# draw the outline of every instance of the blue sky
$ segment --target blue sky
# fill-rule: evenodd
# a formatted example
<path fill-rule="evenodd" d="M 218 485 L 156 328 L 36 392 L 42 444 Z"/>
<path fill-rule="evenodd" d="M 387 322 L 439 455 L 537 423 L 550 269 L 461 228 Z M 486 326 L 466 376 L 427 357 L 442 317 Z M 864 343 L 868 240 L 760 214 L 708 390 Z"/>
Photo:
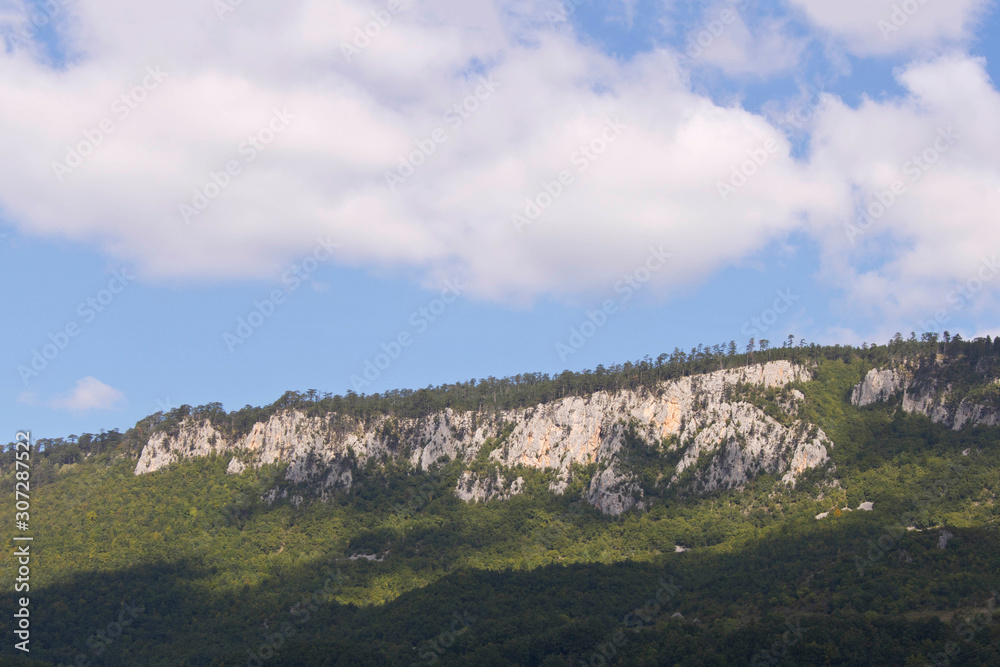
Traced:
<path fill-rule="evenodd" d="M 998 166 L 997 13 L 992 2 L 916 3 L 892 25 L 894 2 L 844 2 L 835 14 L 822 2 L 581 2 L 411 3 L 391 15 L 385 2 L 300 2 L 272 7 L 241 5 L 219 15 L 210 3 L 186 2 L 150 9 L 123 2 L 83 0 L 52 5 L 39 32 L 25 28 L 41 4 L 0 3 L 0 95 L 11 101 L 0 117 L 0 256 L 4 270 L 1 399 L 3 432 L 29 428 L 40 438 L 128 427 L 145 415 L 180 405 L 221 401 L 227 409 L 270 403 L 288 389 L 368 393 L 485 377 L 586 368 L 732 340 L 801 338 L 826 343 L 861 343 L 934 326 L 970 335 L 995 334 Z M 577 350 L 570 337 L 589 319 L 601 323 Z M 912 158 L 923 154 L 934 162 L 914 172 Z M 878 213 L 866 228 L 856 227 L 863 211 Z"/>

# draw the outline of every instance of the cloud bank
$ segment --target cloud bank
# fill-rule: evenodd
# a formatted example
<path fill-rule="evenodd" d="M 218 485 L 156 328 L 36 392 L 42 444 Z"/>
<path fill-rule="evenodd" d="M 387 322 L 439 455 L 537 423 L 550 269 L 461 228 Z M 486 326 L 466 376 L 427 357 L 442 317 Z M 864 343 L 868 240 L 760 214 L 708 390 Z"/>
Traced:
<path fill-rule="evenodd" d="M 275 275 L 325 237 L 337 240 L 339 261 L 355 266 L 418 272 L 429 285 L 460 274 L 477 297 L 511 302 L 605 291 L 661 245 L 674 257 L 650 282 L 662 294 L 705 277 L 797 231 L 822 240 L 827 277 L 870 306 L 918 315 L 927 308 L 926 295 L 974 273 L 985 248 L 1000 241 L 989 217 L 997 208 L 997 92 L 982 63 L 958 51 L 940 51 L 900 70 L 905 97 L 851 106 L 827 97 L 808 111 L 811 148 L 806 159 L 793 158 L 788 127 L 697 90 L 676 63 L 682 51 L 666 44 L 627 60 L 611 58 L 567 23 L 547 20 L 554 3 L 297 1 L 276 6 L 230 5 L 191 0 L 150 6 L 117 0 L 83 0 L 61 6 L 51 17 L 68 61 L 54 67 L 35 41 L 22 41 L 24 6 L 8 5 L 0 20 L 10 48 L 0 56 L 0 167 L 0 211 L 24 231 L 96 243 L 108 254 L 137 264 L 146 280 L 226 280 Z M 963 41 L 984 2 L 925 3 L 885 40 L 876 25 L 889 2 L 828 3 L 791 0 L 818 39 L 833 37 L 858 54 L 912 53 L 919 45 L 945 46 Z M 737 22 L 706 52 L 706 62 L 734 75 L 786 71 L 798 61 L 805 43 L 784 47 L 773 39 L 791 17 Z M 848 231 L 870 204 L 901 178 L 907 187 L 861 235 Z M 936 142 L 942 130 L 957 138 L 916 181 L 906 164 Z"/>

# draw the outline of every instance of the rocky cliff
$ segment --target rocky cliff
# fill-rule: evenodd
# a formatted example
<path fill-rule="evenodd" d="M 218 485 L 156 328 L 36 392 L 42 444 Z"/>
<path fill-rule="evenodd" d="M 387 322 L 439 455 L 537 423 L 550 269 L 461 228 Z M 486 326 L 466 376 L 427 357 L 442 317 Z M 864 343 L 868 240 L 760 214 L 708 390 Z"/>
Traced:
<path fill-rule="evenodd" d="M 978 425 L 989 426 L 1000 426 L 1000 414 L 995 401 L 990 399 L 998 394 L 996 381 L 983 377 L 980 385 L 972 388 L 966 386 L 959 388 L 936 372 L 919 372 L 905 366 L 897 368 L 875 369 L 869 371 L 863 381 L 854 387 L 851 400 L 855 406 L 864 406 L 897 399 L 901 408 L 906 412 L 924 414 L 934 422 L 943 424 L 955 430 Z"/>
<path fill-rule="evenodd" d="M 619 514 L 641 503 L 646 492 L 677 485 L 697 493 L 742 486 L 761 474 L 776 474 L 791 484 L 801 472 L 825 464 L 832 444 L 821 430 L 796 418 L 803 395 L 787 385 L 811 379 L 808 369 L 783 361 L 668 381 L 651 390 L 604 392 L 566 398 L 526 409 L 491 413 L 443 411 L 420 419 L 400 420 L 384 416 L 361 422 L 328 415 L 311 417 L 296 410 L 282 411 L 255 425 L 245 435 L 229 439 L 209 421 L 184 420 L 174 433 L 159 432 L 148 439 L 134 473 L 151 473 L 181 459 L 212 455 L 230 456 L 229 472 L 239 475 L 246 467 L 288 462 L 287 479 L 293 483 L 319 480 L 323 495 L 352 487 L 352 470 L 377 464 L 389 457 L 406 460 L 416 470 L 430 470 L 440 462 L 458 460 L 483 472 L 464 471 L 458 482 L 455 493 L 466 501 L 502 500 L 522 491 L 523 480 L 513 480 L 516 470 L 526 468 L 552 472 L 551 492 L 562 493 L 574 474 L 585 468 L 595 470 L 583 495 L 604 513 Z M 766 414 L 759 399 L 768 389 L 777 392 L 776 402 L 787 418 L 776 419 Z M 640 466 L 633 455 L 639 447 L 654 454 Z M 655 467 L 652 483 L 641 478 Z"/>
<path fill-rule="evenodd" d="M 492 475 L 478 475 L 470 471 L 464 471 L 459 478 L 455 491 L 456 496 L 467 502 L 483 502 L 491 500 L 505 500 L 523 491 L 524 480 L 521 476 L 508 483 L 501 474 L 499 470 L 495 470 Z"/>
<path fill-rule="evenodd" d="M 907 379 L 902 371 L 894 369 L 872 369 L 861 383 L 855 386 L 852 392 L 852 403 L 856 406 L 866 406 L 878 402 L 886 402 L 896 394 L 905 388 Z"/>

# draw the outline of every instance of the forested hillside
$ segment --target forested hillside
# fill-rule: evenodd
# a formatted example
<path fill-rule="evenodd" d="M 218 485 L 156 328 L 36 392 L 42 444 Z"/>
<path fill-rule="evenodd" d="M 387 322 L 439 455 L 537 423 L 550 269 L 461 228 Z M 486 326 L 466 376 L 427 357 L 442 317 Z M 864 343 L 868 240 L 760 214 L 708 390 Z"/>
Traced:
<path fill-rule="evenodd" d="M 1000 430 L 988 424 L 989 410 L 1000 412 L 1000 341 L 929 335 L 877 346 L 823 347 L 790 340 L 775 349 L 766 341 L 711 346 L 588 372 L 494 378 L 369 396 L 288 392 L 272 405 L 225 413 L 219 405 L 182 408 L 143 419 L 132 430 L 43 441 L 32 462 L 33 572 L 31 661 L 16 655 L 8 641 L 0 653 L 4 664 L 151 665 L 736 665 L 1000 665 L 1000 623 L 994 610 L 1000 585 L 1000 540 L 996 494 L 1000 477 Z M 251 467 L 231 475 L 229 457 L 214 455 L 182 460 L 149 474 L 134 474 L 140 454 L 154 436 L 178 431 L 186 420 L 208 418 L 224 437 L 237 439 L 282 410 L 355 423 L 381 418 L 416 419 L 444 411 L 498 414 L 598 392 L 656 391 L 667 381 L 782 360 L 808 369 L 811 377 L 772 391 L 743 386 L 726 400 L 755 408 L 780 425 L 813 424 L 829 438 L 828 463 L 802 471 L 792 483 L 764 470 L 739 486 L 697 492 L 673 480 L 678 443 L 623 436 L 619 457 L 634 471 L 643 501 L 617 516 L 600 511 L 586 495 L 599 466 L 574 466 L 560 493 L 553 492 L 555 471 L 518 466 L 522 492 L 487 502 L 465 502 L 454 493 L 463 473 L 487 470 L 486 459 L 447 459 L 425 468 L 392 456 L 353 468 L 350 486 L 319 496 L 289 481 L 287 461 Z M 897 371 L 905 379 L 865 405 L 852 399 L 873 371 Z M 964 400 L 979 406 L 979 420 L 956 428 L 947 418 Z M 6 451 L 1 467 L 4 492 L 13 494 L 14 452 Z M 4 609 L 14 608 L 14 592 L 4 593 Z M 9 549 L 1 558 L 8 571 L 15 565 Z M 786 401 L 793 389 L 800 396 L 791 412 Z"/>

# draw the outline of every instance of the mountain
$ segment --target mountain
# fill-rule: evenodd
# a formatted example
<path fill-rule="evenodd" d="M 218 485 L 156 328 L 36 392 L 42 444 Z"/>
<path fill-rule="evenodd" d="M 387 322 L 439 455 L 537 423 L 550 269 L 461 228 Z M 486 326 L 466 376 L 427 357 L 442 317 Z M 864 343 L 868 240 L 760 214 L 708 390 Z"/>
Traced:
<path fill-rule="evenodd" d="M 1000 348 L 991 340 L 896 339 L 885 346 L 756 348 L 742 355 L 718 346 L 556 377 L 529 374 L 367 396 L 288 392 L 271 406 L 225 412 L 217 403 L 147 416 L 131 430 L 44 441 L 31 453 L 32 649 L 29 659 L 7 645 L 0 653 L 2 664 L 281 665 L 409 665 L 752 664 L 756 665 L 995 664 L 1000 660 L 1000 624 L 993 622 L 1000 583 L 996 493 L 1000 478 Z M 13 449 L 0 456 L 0 484 L 13 495 L 17 466 Z M 16 608 L 16 593 L 8 591 L 3 603 Z"/>
<path fill-rule="evenodd" d="M 143 448 L 134 474 L 153 473 L 179 460 L 214 454 L 229 457 L 228 471 L 238 474 L 250 467 L 281 463 L 289 465 L 284 479 L 293 484 L 313 483 L 321 496 L 338 489 L 348 491 L 358 468 L 376 466 L 389 457 L 409 464 L 415 470 L 427 471 L 445 461 L 459 461 L 467 466 L 454 491 L 465 501 L 484 501 L 516 494 L 524 483 L 515 473 L 523 467 L 552 473 L 549 489 L 562 494 L 576 471 L 596 466 L 586 490 L 586 500 L 606 514 L 619 515 L 637 505 L 645 507 L 658 487 L 683 489 L 703 494 L 743 486 L 761 474 L 778 474 L 790 484 L 805 470 L 827 464 L 830 441 L 819 427 L 796 418 L 804 396 L 789 385 L 810 380 L 810 370 L 784 360 L 664 382 L 654 387 L 570 397 L 527 408 L 492 412 L 443 410 L 420 418 L 398 419 L 383 414 L 363 421 L 333 413 L 307 414 L 301 410 L 285 408 L 252 425 L 245 434 L 232 434 L 209 418 L 185 417 L 172 429 L 155 432 Z M 760 400 L 771 390 L 782 412 L 776 420 L 751 401 Z M 645 458 L 653 460 L 654 478 L 644 485 L 641 479 L 651 473 L 635 455 L 637 450 L 648 451 Z"/>

